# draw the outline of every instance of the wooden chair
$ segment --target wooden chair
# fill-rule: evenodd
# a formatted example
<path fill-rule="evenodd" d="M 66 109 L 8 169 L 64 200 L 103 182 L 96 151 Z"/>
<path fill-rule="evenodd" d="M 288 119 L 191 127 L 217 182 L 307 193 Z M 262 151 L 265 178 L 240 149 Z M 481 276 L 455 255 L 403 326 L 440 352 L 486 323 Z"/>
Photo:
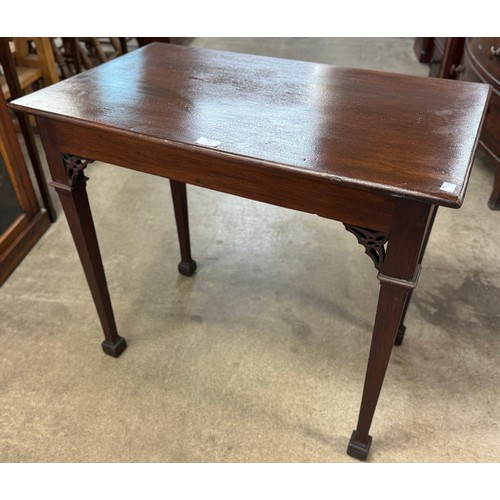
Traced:
<path fill-rule="evenodd" d="M 13 57 L 19 83 L 21 89 L 24 94 L 31 91 L 34 84 L 39 83 L 43 86 L 47 86 L 59 81 L 58 73 L 51 44 L 50 38 L 44 37 L 16 37 L 11 40 L 9 44 Z M 1 89 L 6 99 L 12 97 L 11 92 L 5 76 L 3 74 L 0 78 Z"/>
<path fill-rule="evenodd" d="M 54 53 L 56 62 L 59 67 L 62 78 L 67 78 L 74 75 L 115 58 L 126 52 L 126 38 L 98 37 L 61 37 L 56 40 L 52 39 L 52 49 Z"/>
<path fill-rule="evenodd" d="M 0 40 L 0 63 L 3 69 L 6 89 L 6 94 L 13 98 L 17 98 L 22 96 L 31 90 L 31 85 L 36 81 L 41 79 L 48 85 L 55 83 L 54 79 L 57 78 L 57 74 L 49 72 L 45 78 L 41 68 L 32 68 L 36 71 L 39 71 L 40 76 L 30 83 L 30 79 L 25 78 L 21 81 L 19 68 L 30 68 L 27 66 L 17 66 L 15 57 L 11 49 L 12 43 L 6 38 L 2 37 Z M 56 220 L 56 213 L 51 200 L 40 157 L 35 140 L 32 125 L 28 116 L 18 112 L 17 116 L 19 128 L 24 138 L 26 147 L 38 185 L 43 206 L 45 207 L 52 222 Z M 20 53 L 25 55 L 24 61 L 36 61 L 36 59 L 28 56 L 28 51 L 24 54 L 24 42 Z M 47 45 L 38 41 L 41 39 L 33 39 L 39 43 L 37 47 L 38 51 L 43 45 L 46 50 Z M 40 61 L 43 57 L 43 52 L 37 55 Z"/>

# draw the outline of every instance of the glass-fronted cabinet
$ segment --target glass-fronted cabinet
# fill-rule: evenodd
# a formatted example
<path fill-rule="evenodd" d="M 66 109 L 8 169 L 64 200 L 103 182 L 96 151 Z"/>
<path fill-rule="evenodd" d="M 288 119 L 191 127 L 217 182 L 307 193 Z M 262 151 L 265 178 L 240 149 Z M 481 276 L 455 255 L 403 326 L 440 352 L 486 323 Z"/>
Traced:
<path fill-rule="evenodd" d="M 25 160 L 12 122 L 9 115 L 4 96 L 0 91 L 0 287 L 51 224 L 46 210 L 39 206 L 27 168 Z"/>
<path fill-rule="evenodd" d="M 13 224 L 17 217 L 22 216 L 22 211 L 15 193 L 3 156 L 0 155 L 0 234 L 2 234 Z"/>

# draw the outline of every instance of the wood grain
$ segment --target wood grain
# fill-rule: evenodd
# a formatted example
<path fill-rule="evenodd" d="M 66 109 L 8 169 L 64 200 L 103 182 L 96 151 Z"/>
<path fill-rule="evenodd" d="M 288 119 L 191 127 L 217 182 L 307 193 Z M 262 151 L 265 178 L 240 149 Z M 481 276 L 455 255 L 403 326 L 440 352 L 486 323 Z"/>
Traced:
<path fill-rule="evenodd" d="M 338 184 L 455 207 L 461 206 L 489 91 L 488 85 L 454 81 L 446 81 L 356 69 L 338 68 L 326 65 L 164 44 L 151 44 L 104 65 L 17 100 L 12 104 L 13 108 L 68 123 L 83 123 L 95 129 L 130 132 L 154 140 L 178 144 L 183 149 L 200 149 L 195 140 L 204 137 L 219 141 L 218 153 L 256 159 L 274 170 L 291 170 Z M 456 186 L 453 193 L 441 191 L 443 181 Z"/>

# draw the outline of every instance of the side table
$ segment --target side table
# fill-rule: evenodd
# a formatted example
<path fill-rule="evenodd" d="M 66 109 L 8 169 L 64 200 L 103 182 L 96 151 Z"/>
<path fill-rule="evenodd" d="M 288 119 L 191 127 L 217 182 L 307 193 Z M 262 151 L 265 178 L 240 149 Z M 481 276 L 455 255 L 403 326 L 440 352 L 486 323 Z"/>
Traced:
<path fill-rule="evenodd" d="M 102 347 L 107 354 L 117 357 L 126 349 L 126 342 L 117 331 L 86 191 L 85 169 L 94 159 L 170 179 L 181 251 L 180 273 L 191 275 L 197 266 L 191 256 L 185 183 L 188 183 L 341 221 L 357 239 L 373 262 L 381 285 L 358 423 L 349 443 L 348 453 L 357 459 L 366 460 L 372 440 L 369 431 L 391 353 L 398 332 L 404 332 L 404 316 L 411 293 L 417 283 L 424 250 L 438 206 L 457 208 L 462 204 L 490 91 L 489 85 L 467 82 L 431 79 L 164 44 L 152 44 L 89 71 L 15 101 L 10 107 L 36 116 L 52 177 L 52 185 L 59 194 L 101 321 L 105 338 Z"/>

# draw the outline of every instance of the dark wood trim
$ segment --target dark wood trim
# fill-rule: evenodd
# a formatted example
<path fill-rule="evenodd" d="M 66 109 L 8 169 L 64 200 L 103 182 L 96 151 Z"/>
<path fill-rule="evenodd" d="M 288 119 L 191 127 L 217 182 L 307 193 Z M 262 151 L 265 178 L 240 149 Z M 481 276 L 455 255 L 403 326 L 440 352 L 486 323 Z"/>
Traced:
<path fill-rule="evenodd" d="M 21 213 L 0 236 L 0 253 L 6 249 L 15 239 L 19 233 L 21 231 L 27 226 L 29 222 L 29 218 L 26 213 Z"/>
<path fill-rule="evenodd" d="M 441 78 L 456 79 L 462 70 L 463 69 L 459 67 L 463 52 L 465 40 L 463 37 L 451 37 L 446 39 L 443 55 L 438 77 Z"/>
<path fill-rule="evenodd" d="M 416 38 L 414 45 L 414 51 L 416 55 L 419 62 L 424 63 L 429 63 L 431 59 L 434 43 L 434 37 L 424 37 L 422 38 Z"/>
<path fill-rule="evenodd" d="M 132 133 L 123 133 L 123 139 L 129 146 L 126 150 L 120 147 L 110 147 L 110 144 L 119 144 L 117 138 L 122 132 L 107 130 L 97 130 L 67 122 L 50 121 L 59 141 L 61 151 L 68 151 L 81 157 L 97 159 L 104 162 L 164 177 L 178 181 L 292 209 L 304 211 L 344 222 L 351 225 L 367 227 L 384 232 L 388 231 L 395 201 L 394 197 L 335 183 L 327 184 L 321 176 L 314 178 L 310 174 L 277 167 L 249 158 L 245 159 L 216 151 L 205 151 L 202 170 L 199 164 L 199 149 L 170 143 L 167 149 L 164 142 L 152 140 L 145 144 L 145 139 Z M 58 177 L 52 180 L 65 182 L 66 173 L 62 170 L 57 172 Z M 47 118 L 37 117 L 39 130 L 49 122 Z M 353 205 L 352 198 L 357 198 L 360 202 Z"/>

